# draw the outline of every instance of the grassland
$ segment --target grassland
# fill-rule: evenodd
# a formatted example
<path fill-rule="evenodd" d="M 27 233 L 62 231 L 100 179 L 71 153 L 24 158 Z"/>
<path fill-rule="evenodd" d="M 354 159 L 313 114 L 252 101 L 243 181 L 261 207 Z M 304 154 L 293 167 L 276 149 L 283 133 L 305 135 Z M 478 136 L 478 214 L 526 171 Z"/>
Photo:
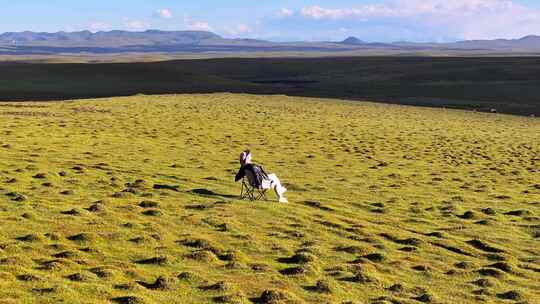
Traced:
<path fill-rule="evenodd" d="M 489 112 L 493 109 L 499 112 L 528 116 L 533 115 L 540 116 L 540 57 L 478 58 L 451 57 L 447 58 L 412 57 L 342 57 L 333 58 L 240 58 L 92 64 L 70 63 L 30 63 L 8 62 L 0 63 L 0 100 L 6 101 L 51 100 L 123 96 L 136 94 L 203 93 L 225 92 L 263 94 L 284 94 L 292 96 L 347 99 L 352 100 L 371 100 L 380 102 L 464 109 Z M 139 60 L 153 60 L 149 57 Z"/>
<path fill-rule="evenodd" d="M 228 94 L 145 96 L 43 103 L 5 103 L 0 105 L 0 181 L 0 303 L 474 303 L 540 303 L 540 119 L 439 109 L 293 97 Z M 290 203 L 238 201 L 239 185 L 233 182 L 239 151 L 251 147 L 256 162 L 277 173 L 287 186 Z"/>

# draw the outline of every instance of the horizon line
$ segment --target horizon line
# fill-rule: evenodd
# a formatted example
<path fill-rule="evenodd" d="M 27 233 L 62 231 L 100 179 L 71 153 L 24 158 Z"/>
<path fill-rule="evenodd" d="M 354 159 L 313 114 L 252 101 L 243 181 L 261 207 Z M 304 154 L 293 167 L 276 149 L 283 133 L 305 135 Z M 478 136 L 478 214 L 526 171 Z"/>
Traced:
<path fill-rule="evenodd" d="M 114 29 L 94 31 L 87 29 L 74 31 L 67 31 L 61 30 L 53 32 L 43 31 L 35 31 L 29 30 L 0 32 L 0 36 L 7 34 L 14 34 L 31 33 L 38 34 L 79 33 L 88 32 L 93 34 L 102 33 L 120 32 L 137 33 L 157 32 L 172 33 L 192 32 L 197 33 L 211 33 L 224 39 L 237 40 L 256 40 L 277 43 L 341 43 L 348 39 L 357 39 L 361 42 L 369 44 L 378 43 L 390 44 L 405 43 L 430 44 L 443 44 L 464 42 L 485 41 L 499 41 L 497 40 L 513 41 L 520 40 L 531 37 L 536 37 L 540 38 L 540 34 L 529 34 L 524 36 L 511 38 L 475 39 L 457 39 L 444 42 L 436 41 L 425 41 L 403 40 L 399 40 L 387 42 L 364 40 L 356 36 L 348 36 L 344 39 L 335 41 L 327 40 L 274 40 L 266 38 L 228 37 L 212 31 L 204 30 L 192 30 L 188 29 L 182 30 L 165 30 L 157 29 L 135 30 Z M 274 38 L 277 39 L 284 39 L 282 38 Z"/>

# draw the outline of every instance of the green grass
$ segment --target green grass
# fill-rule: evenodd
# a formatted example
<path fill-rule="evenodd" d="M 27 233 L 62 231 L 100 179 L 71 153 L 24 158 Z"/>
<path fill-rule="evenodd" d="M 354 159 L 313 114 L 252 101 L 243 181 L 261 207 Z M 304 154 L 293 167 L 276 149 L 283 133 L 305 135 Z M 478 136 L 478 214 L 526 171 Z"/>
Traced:
<path fill-rule="evenodd" d="M 89 64 L 75 63 L 0 63 L 0 100 L 6 101 L 43 100 L 58 100 L 133 95 L 138 94 L 203 93 L 227 92 L 261 94 L 283 94 L 291 96 L 363 100 L 402 104 L 465 109 L 488 112 L 494 109 L 501 113 L 540 116 L 540 57 L 482 58 L 449 57 L 445 58 L 413 57 L 340 57 L 335 58 L 233 58 L 144 62 Z"/>
<path fill-rule="evenodd" d="M 104 303 L 130 296 L 142 303 L 350 303 L 507 303 L 506 295 L 524 303 L 538 303 L 540 270 L 540 140 L 539 119 L 448 110 L 292 97 L 228 94 L 139 96 L 67 102 L 2 104 L 0 128 L 0 221 L 0 303 Z M 255 161 L 278 175 L 287 186 L 290 203 L 262 202 L 238 201 L 240 185 L 233 182 L 239 152 L 248 147 L 253 151 Z M 179 192 L 153 189 L 156 184 L 179 186 Z M 162 276 L 158 284 L 148 286 Z"/>

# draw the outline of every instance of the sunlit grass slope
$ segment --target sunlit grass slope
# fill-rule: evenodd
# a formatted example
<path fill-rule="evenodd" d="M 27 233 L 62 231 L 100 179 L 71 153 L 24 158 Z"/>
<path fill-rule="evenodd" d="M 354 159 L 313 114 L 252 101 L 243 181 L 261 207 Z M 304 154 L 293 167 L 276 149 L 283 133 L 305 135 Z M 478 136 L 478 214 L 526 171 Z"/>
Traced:
<path fill-rule="evenodd" d="M 512 303 L 540 303 L 540 123 L 538 119 L 491 114 L 278 96 L 218 94 L 208 95 L 144 96 L 51 103 L 2 104 L 0 108 L 0 303 Z M 243 201 L 236 199 L 241 187 L 233 182 L 239 152 L 248 147 L 254 152 L 254 161 L 277 174 L 288 187 L 289 203 Z"/>

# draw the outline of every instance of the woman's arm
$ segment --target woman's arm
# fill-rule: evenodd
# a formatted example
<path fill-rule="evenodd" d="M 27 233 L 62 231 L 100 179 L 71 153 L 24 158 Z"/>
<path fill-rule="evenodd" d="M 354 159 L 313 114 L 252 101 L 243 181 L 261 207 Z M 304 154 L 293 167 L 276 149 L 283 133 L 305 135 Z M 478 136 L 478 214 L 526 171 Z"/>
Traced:
<path fill-rule="evenodd" d="M 245 169 L 243 165 L 239 170 L 235 177 L 235 182 L 237 182 L 243 178 L 244 178 L 245 174 Z"/>

